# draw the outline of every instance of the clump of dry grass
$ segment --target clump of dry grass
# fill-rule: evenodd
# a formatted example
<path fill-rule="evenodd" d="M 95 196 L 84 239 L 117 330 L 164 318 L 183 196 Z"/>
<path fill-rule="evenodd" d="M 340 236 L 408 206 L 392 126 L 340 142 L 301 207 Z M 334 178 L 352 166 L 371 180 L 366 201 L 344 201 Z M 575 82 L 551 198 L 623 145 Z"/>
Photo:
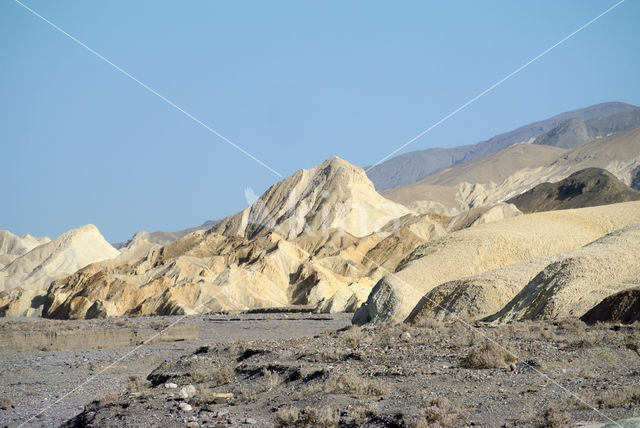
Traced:
<path fill-rule="evenodd" d="M 143 397 L 150 395 L 150 386 L 149 382 L 145 379 L 139 376 L 130 376 L 127 382 L 126 387 L 127 392 L 132 396 Z"/>
<path fill-rule="evenodd" d="M 554 407 L 550 407 L 552 408 L 547 409 L 542 416 L 542 420 L 538 426 L 541 428 L 564 428 L 569 427 L 571 422 L 571 418 L 569 414 Z"/>
<path fill-rule="evenodd" d="M 385 394 L 386 390 L 383 385 L 375 381 L 362 379 L 351 373 L 345 373 L 339 375 L 330 377 L 324 385 L 324 391 L 327 393 L 337 393 L 350 394 L 359 397 L 381 396 Z"/>
<path fill-rule="evenodd" d="M 262 373 L 262 378 L 261 382 L 263 386 L 266 391 L 270 391 L 278 386 L 282 383 L 282 379 L 280 375 L 276 372 L 270 371 L 265 368 Z"/>
<path fill-rule="evenodd" d="M 218 385 L 225 385 L 230 383 L 234 379 L 235 375 L 235 371 L 233 367 L 228 365 L 221 368 L 219 372 L 216 373 L 215 378 Z"/>
<path fill-rule="evenodd" d="M 339 349 L 333 348 L 328 348 L 321 352 L 320 357 L 322 361 L 329 362 L 336 362 L 341 361 L 345 358 L 346 354 L 345 352 Z"/>
<path fill-rule="evenodd" d="M 517 361 L 514 355 L 503 346 L 494 341 L 487 340 L 472 349 L 470 353 L 461 361 L 461 366 L 465 368 L 476 369 L 486 369 L 501 368 Z"/>
<path fill-rule="evenodd" d="M 357 406 L 351 409 L 350 413 L 351 423 L 358 426 L 369 420 L 377 415 L 377 410 L 375 406 L 371 404 L 364 406 Z"/>
<path fill-rule="evenodd" d="M 301 416 L 299 426 L 305 427 L 309 427 L 332 428 L 338 426 L 340 419 L 338 411 L 329 407 L 324 407 L 318 408 L 306 407 Z"/>
<path fill-rule="evenodd" d="M 444 397 L 436 397 L 426 402 L 422 412 L 421 416 L 413 425 L 414 428 L 432 427 L 444 427 L 461 426 L 468 423 L 468 411 L 459 405 L 453 403 Z"/>
<path fill-rule="evenodd" d="M 640 404 L 640 389 L 634 385 L 628 385 L 624 387 L 612 389 L 601 394 L 600 397 L 595 400 L 599 408 L 615 408 L 622 407 L 628 404 Z"/>
<path fill-rule="evenodd" d="M 350 348 L 354 348 L 358 346 L 363 340 L 365 336 L 364 332 L 360 327 L 356 326 L 352 326 L 352 327 L 345 331 L 341 336 L 343 341 L 346 346 Z"/>
<path fill-rule="evenodd" d="M 300 415 L 300 411 L 297 407 L 289 406 L 288 407 L 284 407 L 278 410 L 275 415 L 278 426 L 284 426 L 282 427 L 291 426 L 295 426 L 298 422 Z"/>

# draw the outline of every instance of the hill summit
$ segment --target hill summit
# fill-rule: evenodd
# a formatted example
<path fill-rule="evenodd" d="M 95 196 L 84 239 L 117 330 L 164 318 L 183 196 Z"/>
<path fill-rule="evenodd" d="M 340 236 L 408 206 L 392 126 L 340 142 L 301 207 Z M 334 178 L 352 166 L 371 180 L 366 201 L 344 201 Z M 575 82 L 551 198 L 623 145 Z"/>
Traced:
<path fill-rule="evenodd" d="M 406 207 L 386 199 L 376 192 L 373 184 L 362 169 L 338 157 L 333 157 L 308 170 L 302 169 L 269 188 L 254 204 L 242 211 L 224 219 L 214 226 L 213 231 L 228 236 L 243 236 L 249 239 L 274 231 L 288 239 L 294 238 L 306 232 L 339 228 L 357 237 L 362 237 L 382 228 L 389 221 L 410 213 Z"/>

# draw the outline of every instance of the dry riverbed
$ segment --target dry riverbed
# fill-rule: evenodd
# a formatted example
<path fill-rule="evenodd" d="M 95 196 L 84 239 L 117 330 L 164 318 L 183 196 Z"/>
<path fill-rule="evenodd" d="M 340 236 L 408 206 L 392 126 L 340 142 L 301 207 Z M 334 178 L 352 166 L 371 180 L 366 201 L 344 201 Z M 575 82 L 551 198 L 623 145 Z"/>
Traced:
<path fill-rule="evenodd" d="M 27 426 L 49 426 L 66 422 L 66 426 L 156 426 L 160 427 L 233 426 L 330 426 L 411 427 L 440 426 L 575 426 L 581 423 L 629 418 L 640 415 L 640 326 L 587 326 L 578 321 L 519 323 L 502 327 L 479 326 L 471 331 L 462 323 L 389 326 L 363 329 L 349 327 L 349 315 L 271 314 L 249 314 L 238 316 L 201 316 L 184 319 L 185 325 L 197 326 L 198 339 L 178 342 L 156 340 L 148 345 L 100 349 L 48 350 L 1 354 L 3 371 L 0 395 L 14 404 L 0 413 L 3 422 L 13 427 L 28 419 Z M 94 327 L 153 329 L 168 325 L 177 318 L 152 318 L 96 321 Z M 28 421 L 30 417 L 52 403 L 51 409 Z M 91 381 L 79 390 L 72 389 L 88 377 Z M 69 321 L 82 326 L 84 321 Z"/>

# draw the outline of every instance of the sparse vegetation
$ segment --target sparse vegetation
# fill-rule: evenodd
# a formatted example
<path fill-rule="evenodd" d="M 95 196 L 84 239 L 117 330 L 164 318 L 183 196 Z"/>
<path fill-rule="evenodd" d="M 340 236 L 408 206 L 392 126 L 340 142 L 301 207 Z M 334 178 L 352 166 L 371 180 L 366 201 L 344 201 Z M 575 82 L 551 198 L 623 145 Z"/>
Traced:
<path fill-rule="evenodd" d="M 324 391 L 328 393 L 335 393 L 350 394 L 359 397 L 381 396 L 386 393 L 386 389 L 383 385 L 376 381 L 362 379 L 352 373 L 345 373 L 339 375 L 330 377 L 324 386 Z"/>
<path fill-rule="evenodd" d="M 354 348 L 358 346 L 364 339 L 365 335 L 361 327 L 356 326 L 352 326 L 346 331 L 342 334 L 342 338 L 346 346 L 350 348 Z"/>
<path fill-rule="evenodd" d="M 216 373 L 215 378 L 218 385 L 225 385 L 230 383 L 233 379 L 235 375 L 235 371 L 233 367 L 227 365 L 223 367 Z"/>
<path fill-rule="evenodd" d="M 275 414 L 277 424 L 284 427 L 288 426 L 295 426 L 299 420 L 300 414 L 300 410 L 296 407 L 291 406 L 287 406 L 279 409 Z"/>
<path fill-rule="evenodd" d="M 555 407 L 551 407 L 545 411 L 542 417 L 541 423 L 539 425 L 540 428 L 566 428 L 570 426 L 571 421 L 571 417 L 567 412 L 559 410 Z"/>
<path fill-rule="evenodd" d="M 331 428 L 336 427 L 339 423 L 340 419 L 338 411 L 329 407 L 314 408 L 312 407 L 306 407 L 300 418 L 300 426 L 305 427 Z"/>
<path fill-rule="evenodd" d="M 130 376 L 127 383 L 126 388 L 129 395 L 136 397 L 143 397 L 147 396 L 150 392 L 150 385 L 148 381 L 140 376 Z"/>
<path fill-rule="evenodd" d="M 280 375 L 276 372 L 270 371 L 265 368 L 262 373 L 262 383 L 263 387 L 266 391 L 270 391 L 278 386 L 282 383 L 282 379 Z"/>
<path fill-rule="evenodd" d="M 467 357 L 462 360 L 461 366 L 465 368 L 476 369 L 488 369 L 501 368 L 517 361 L 514 355 L 503 346 L 495 341 L 490 340 L 486 340 L 474 348 L 473 348 Z"/>

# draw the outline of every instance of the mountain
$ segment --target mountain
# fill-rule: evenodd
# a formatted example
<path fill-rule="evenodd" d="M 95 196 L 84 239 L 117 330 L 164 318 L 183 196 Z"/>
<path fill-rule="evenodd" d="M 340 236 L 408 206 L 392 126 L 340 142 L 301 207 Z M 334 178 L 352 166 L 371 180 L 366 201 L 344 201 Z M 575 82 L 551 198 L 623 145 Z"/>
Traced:
<path fill-rule="evenodd" d="M 218 222 L 209 220 L 203 223 L 202 225 L 173 232 L 157 231 L 156 232 L 138 231 L 128 241 L 117 243 L 112 245 L 121 252 L 119 258 L 130 259 L 140 257 L 148 253 L 151 249 L 159 247 L 175 241 L 191 233 L 202 230 L 206 230 L 214 226 Z"/>
<path fill-rule="evenodd" d="M 34 289 L 46 287 L 55 279 L 68 275 L 91 263 L 115 257 L 118 255 L 118 251 L 107 242 L 94 225 L 87 225 L 64 233 L 54 240 L 38 246 L 20 256 L 3 268 L 0 272 L 0 290 L 5 290 L 16 287 L 24 289 Z"/>
<path fill-rule="evenodd" d="M 402 322 L 418 308 L 421 298 L 441 284 L 497 269 L 524 261 L 578 248 L 615 230 L 640 221 L 640 202 L 628 202 L 619 204 L 570 210 L 544 212 L 518 216 L 454 232 L 438 239 L 432 240 L 416 248 L 398 267 L 394 274 L 383 277 L 372 290 L 365 304 L 356 311 L 353 321 L 358 324 L 370 322 Z"/>
<path fill-rule="evenodd" d="M 559 181 L 580 170 L 592 167 L 606 169 L 627 185 L 631 183 L 640 165 L 640 126 L 605 138 L 599 139 L 580 147 L 570 150 L 548 146 L 538 146 L 526 143 L 513 145 L 495 153 L 473 161 L 451 167 L 411 185 L 381 192 L 384 196 L 420 212 L 436 212 L 449 215 L 453 215 L 471 208 L 493 204 L 504 201 L 529 190 L 541 183 Z"/>
<path fill-rule="evenodd" d="M 632 110 L 618 113 L 609 116 L 599 117 L 584 121 L 578 118 L 572 118 L 546 133 L 541 135 L 534 140 L 532 144 L 547 145 L 566 148 L 573 148 L 581 146 L 600 138 L 603 138 L 636 127 L 640 125 L 640 108 Z"/>
<path fill-rule="evenodd" d="M 333 157 L 309 170 L 303 169 L 272 186 L 253 205 L 238 213 L 222 220 L 211 230 L 226 236 L 243 236 L 251 239 L 259 235 L 274 231 L 288 239 L 299 236 L 306 230 L 316 231 L 339 228 L 357 237 L 365 236 L 384 226 L 389 221 L 407 214 L 409 210 L 401 205 L 386 199 L 376 192 L 372 183 L 362 169 L 351 164 L 337 157 Z"/>
<path fill-rule="evenodd" d="M 467 162 L 498 151 L 515 143 L 528 142 L 573 118 L 585 120 L 610 117 L 597 123 L 598 129 L 605 129 L 607 121 L 612 121 L 618 124 L 624 123 L 624 118 L 615 115 L 640 110 L 635 106 L 618 102 L 609 102 L 595 105 L 584 108 L 563 113 L 544 120 L 529 124 L 512 131 L 498 135 L 480 143 L 450 148 L 436 148 L 399 155 L 369 169 L 367 173 L 378 191 L 408 185 L 436 172 L 440 169 Z M 628 121 L 633 122 L 633 116 Z"/>
<path fill-rule="evenodd" d="M 21 237 L 17 236 L 6 230 L 0 230 L 0 269 L 1 269 L 8 264 L 20 256 L 28 252 L 34 248 L 50 241 L 50 238 L 46 237 L 34 237 L 28 234 L 26 234 Z"/>
<path fill-rule="evenodd" d="M 600 168 L 588 168 L 579 171 L 560 181 L 553 183 L 543 183 L 507 201 L 525 213 L 595 206 L 630 201 L 640 200 L 640 192 L 633 189 L 623 183 L 607 171 Z"/>
<path fill-rule="evenodd" d="M 415 247 L 444 234 L 444 227 L 439 218 L 412 215 L 405 207 L 385 199 L 376 192 L 363 170 L 339 158 L 332 158 L 309 170 L 301 170 L 271 187 L 250 207 L 219 222 L 207 230 L 198 230 L 170 243 L 156 247 L 136 258 L 121 257 L 90 265 L 67 277 L 54 282 L 47 292 L 42 316 L 54 318 L 89 318 L 125 315 L 129 316 L 183 314 L 216 311 L 232 311 L 293 305 L 321 305 L 320 311 L 344 310 L 359 305 L 375 282 L 389 269 L 393 270 Z M 147 238 L 141 234 L 127 246 L 131 249 Z M 324 305 L 336 292 L 345 299 Z"/>

